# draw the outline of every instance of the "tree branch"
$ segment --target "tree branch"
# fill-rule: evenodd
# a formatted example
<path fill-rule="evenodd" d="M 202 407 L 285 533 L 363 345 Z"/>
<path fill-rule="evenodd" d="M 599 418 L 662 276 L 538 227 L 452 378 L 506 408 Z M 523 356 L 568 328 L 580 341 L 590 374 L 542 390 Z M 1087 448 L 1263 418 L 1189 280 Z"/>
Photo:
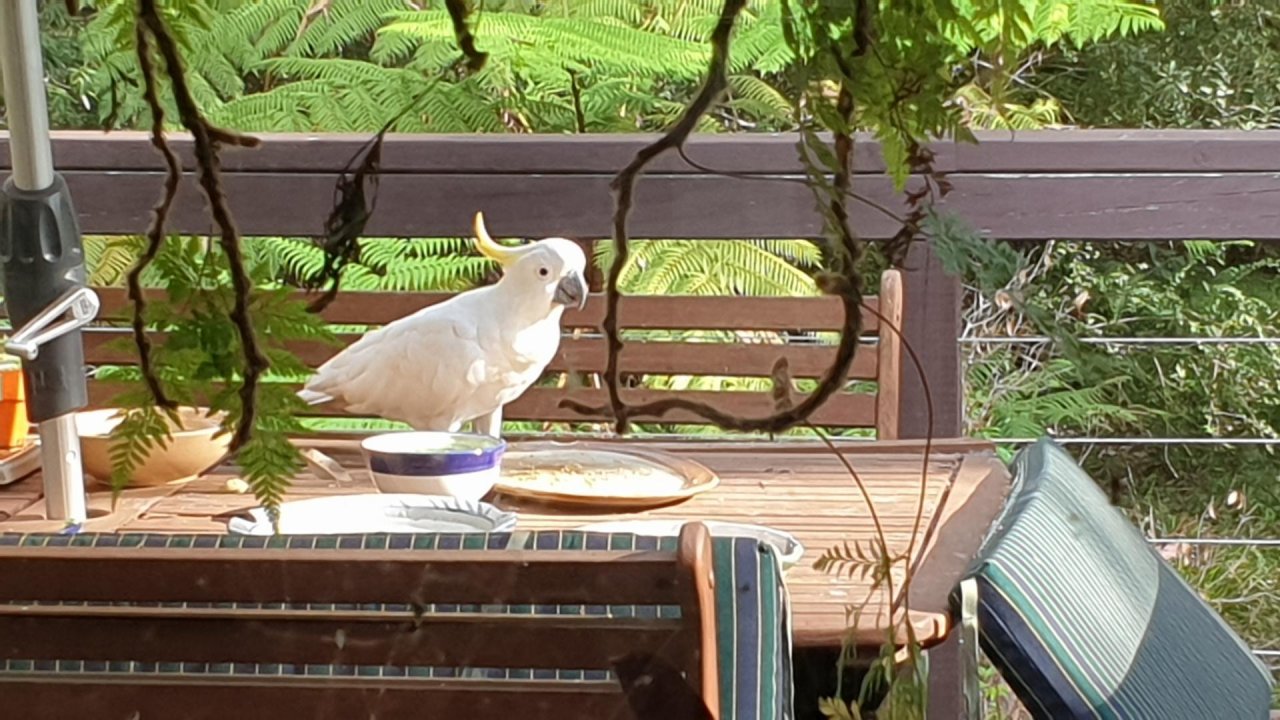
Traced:
<path fill-rule="evenodd" d="M 615 195 L 614 227 L 615 255 L 607 280 L 606 311 L 603 326 L 607 339 L 608 354 L 605 375 L 611 410 L 619 433 L 625 432 L 629 417 L 635 413 L 620 398 L 618 357 L 623 345 L 618 326 L 619 281 L 630 254 L 627 220 L 632 206 L 635 183 L 646 166 L 664 152 L 682 146 L 696 127 L 698 121 L 710 108 L 727 86 L 726 74 L 732 31 L 737 17 L 746 5 L 746 0 L 726 0 L 711 38 L 712 56 L 704 85 L 674 126 L 655 142 L 638 151 L 634 158 L 612 181 L 611 188 Z M 598 413 L 605 408 L 592 410 L 575 401 L 563 400 L 561 405 L 580 412 Z M 727 418 L 724 414 L 697 403 L 697 411 L 708 412 Z"/>
<path fill-rule="evenodd" d="M 245 363 L 240 391 L 241 413 L 230 443 L 231 451 L 241 448 L 251 437 L 256 417 L 256 390 L 261 377 L 269 367 L 269 361 L 263 352 L 255 335 L 249 309 L 252 286 L 244 263 L 239 234 L 230 213 L 221 187 L 220 166 L 217 155 L 219 145 L 228 144 L 250 147 L 258 145 L 257 139 L 214 127 L 205 120 L 193 98 L 183 72 L 181 57 L 175 42 L 157 9 L 156 0 L 139 0 L 138 18 L 150 33 L 164 62 L 182 124 L 192 134 L 201 187 L 209 203 L 211 214 L 219 230 L 219 243 L 228 260 L 235 297 L 230 316 L 238 331 Z"/>
<path fill-rule="evenodd" d="M 487 61 L 488 54 L 479 50 L 475 43 L 475 38 L 466 22 L 470 9 L 466 0 L 446 0 L 446 5 L 459 47 L 467 59 L 467 68 L 473 72 L 480 70 Z"/>
<path fill-rule="evenodd" d="M 146 331 L 145 322 L 146 300 L 141 284 L 141 275 L 155 258 L 162 246 L 166 221 L 181 180 L 182 170 L 180 162 L 164 137 L 164 112 L 156 91 L 155 68 L 151 60 L 150 45 L 143 25 L 138 23 L 135 27 L 136 52 L 143 80 L 143 96 L 151 111 L 152 121 L 150 136 L 151 143 L 163 157 L 166 167 L 166 174 L 161 197 L 153 207 L 152 219 L 147 231 L 147 245 L 127 275 L 128 295 L 133 305 L 132 327 L 133 339 L 139 355 L 139 370 L 155 404 L 171 410 L 176 405 L 166 394 L 152 364 L 151 343 Z"/>
<path fill-rule="evenodd" d="M 837 176 L 837 191 L 827 205 L 842 253 L 838 253 L 837 272 L 820 272 L 814 279 L 822 291 L 840 297 L 844 314 L 840 341 L 831 367 L 824 373 L 816 389 L 793 407 L 778 408 L 774 414 L 758 418 L 742 418 L 719 410 L 705 403 L 674 397 L 637 405 L 626 404 L 620 396 L 618 358 L 623 346 L 619 336 L 617 309 L 620 298 L 618 282 L 629 256 L 627 218 L 632 205 L 634 185 L 645 166 L 663 152 L 674 148 L 680 151 L 699 120 L 727 85 L 726 71 L 734 22 L 746 0 L 726 0 L 711 40 L 712 58 L 703 88 L 674 127 L 655 142 L 639 151 L 631 163 L 616 176 L 612 184 L 615 195 L 614 232 L 615 256 L 609 272 L 603 328 L 606 335 L 608 353 L 605 375 L 609 396 L 608 406 L 592 406 L 569 399 L 562 400 L 560 406 L 587 415 L 612 414 L 617 432 L 625 433 L 630 417 L 645 415 L 660 417 L 676 409 L 690 412 L 727 430 L 777 433 L 802 423 L 843 386 L 858 346 L 861 332 L 861 282 L 856 268 L 861 246 L 849 226 L 844 200 L 851 180 L 851 140 L 846 133 L 846 148 L 836 147 L 841 164 Z M 852 116 L 852 95 L 844 91 L 844 112 Z"/>

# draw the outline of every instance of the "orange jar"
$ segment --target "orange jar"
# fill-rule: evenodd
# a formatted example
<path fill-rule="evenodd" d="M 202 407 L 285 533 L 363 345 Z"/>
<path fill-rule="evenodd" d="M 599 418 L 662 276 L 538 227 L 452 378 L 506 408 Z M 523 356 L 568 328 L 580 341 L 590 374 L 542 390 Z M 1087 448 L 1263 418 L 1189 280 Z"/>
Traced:
<path fill-rule="evenodd" d="M 24 373 L 20 367 L 0 368 L 0 448 L 18 448 L 26 444 L 29 431 L 29 423 L 26 406 Z"/>

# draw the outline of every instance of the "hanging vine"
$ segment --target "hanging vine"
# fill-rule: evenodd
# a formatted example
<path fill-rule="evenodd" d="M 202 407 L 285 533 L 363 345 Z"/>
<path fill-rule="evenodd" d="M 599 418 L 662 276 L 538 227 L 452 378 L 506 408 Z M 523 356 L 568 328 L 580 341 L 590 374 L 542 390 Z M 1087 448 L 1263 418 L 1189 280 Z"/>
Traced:
<path fill-rule="evenodd" d="M 616 254 L 607 279 L 606 312 L 603 324 L 608 353 L 604 378 L 608 392 L 608 405 L 588 405 L 572 399 L 561 400 L 561 406 L 585 415 L 613 417 L 617 432 L 625 433 L 631 417 L 660 416 L 675 410 L 688 411 L 726 430 L 777 433 L 802 424 L 843 386 L 860 340 L 864 282 L 858 269 L 864 245 L 851 226 L 846 200 L 861 198 L 852 191 L 852 166 L 859 64 L 874 48 L 876 10 L 871 0 L 846 3 L 803 4 L 797 9 L 784 1 L 785 34 L 799 60 L 795 79 L 804 92 L 797 104 L 802 135 L 797 148 L 824 222 L 824 270 L 814 276 L 819 289 L 840 299 L 843 311 L 840 337 L 832 362 L 814 390 L 799 401 L 766 417 L 746 418 L 727 413 L 709 404 L 682 398 L 665 398 L 641 404 L 627 404 L 620 392 L 619 356 L 624 346 L 618 326 L 619 279 L 629 257 L 628 223 L 634 188 L 646 166 L 663 153 L 674 149 L 689 163 L 683 146 L 703 115 L 708 112 L 725 89 L 734 23 L 746 4 L 745 0 L 726 0 L 709 42 L 713 51 L 703 87 L 671 130 L 638 152 L 630 164 L 616 175 L 611 185 L 614 192 L 613 237 Z M 902 226 L 884 248 L 889 258 L 901 262 L 909 245 L 919 237 L 921 224 L 936 196 L 935 187 L 946 191 L 945 179 L 932 168 L 932 154 L 920 141 L 932 128 L 907 127 L 910 116 L 902 112 L 893 128 L 905 167 L 898 173 L 904 181 L 908 173 L 927 177 L 924 189 L 907 193 L 907 216 L 898 218 Z M 922 82 L 894 89 L 896 103 L 911 102 L 923 91 L 937 89 Z M 822 125 L 834 135 L 830 147 L 817 131 Z M 958 113 L 952 120 L 950 129 L 959 129 Z"/>

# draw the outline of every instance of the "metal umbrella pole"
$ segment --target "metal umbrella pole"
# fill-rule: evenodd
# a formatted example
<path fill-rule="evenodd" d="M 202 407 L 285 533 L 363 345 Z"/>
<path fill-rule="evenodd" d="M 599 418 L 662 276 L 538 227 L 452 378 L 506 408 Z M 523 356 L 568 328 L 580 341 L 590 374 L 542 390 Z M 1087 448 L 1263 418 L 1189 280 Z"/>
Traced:
<path fill-rule="evenodd" d="M 53 170 L 36 0 L 0 0 L 0 52 L 13 174 L 0 190 L 0 262 L 3 266 L 4 298 L 14 331 L 5 345 L 6 351 L 22 358 L 27 387 L 29 420 L 38 423 L 47 517 L 78 525 L 86 518 L 83 472 L 74 413 L 88 404 L 81 328 L 96 316 L 99 298 L 86 286 L 83 248 L 75 213 L 65 181 Z"/>

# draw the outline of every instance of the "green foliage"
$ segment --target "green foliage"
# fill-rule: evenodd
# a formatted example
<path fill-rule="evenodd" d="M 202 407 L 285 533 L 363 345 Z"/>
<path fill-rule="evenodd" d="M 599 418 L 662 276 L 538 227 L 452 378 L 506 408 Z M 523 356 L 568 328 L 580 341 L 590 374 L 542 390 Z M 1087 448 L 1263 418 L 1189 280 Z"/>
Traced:
<path fill-rule="evenodd" d="M 973 335 L 1049 335 L 1054 342 L 1021 346 L 972 346 L 967 361 L 973 432 L 992 437 L 1030 437 L 1050 430 L 1065 435 L 1184 437 L 1280 437 L 1280 384 L 1274 371 L 1280 352 L 1276 344 L 1121 345 L 1080 343 L 1081 337 L 1280 337 L 1280 255 L 1268 247 L 1247 243 L 1151 243 L 1120 248 L 1078 243 L 1054 243 L 1041 248 L 1017 251 L 1006 245 L 983 240 L 971 245 L 975 257 L 997 259 L 985 265 L 976 262 L 966 274 L 976 290 L 967 315 Z M 1198 517 L 1212 497 L 1222 497 L 1234 489 L 1261 498 L 1274 497 L 1275 458 L 1266 448 L 1196 449 L 1122 448 L 1090 457 L 1090 470 L 1117 489 L 1127 483 L 1130 504 L 1162 507 L 1161 518 Z M 1272 510 L 1253 531 L 1280 528 L 1280 512 Z M 1187 492 L 1165 494 L 1175 486 Z"/>
<path fill-rule="evenodd" d="M 481 73 L 462 78 L 448 14 L 440 7 L 409 11 L 401 0 L 331 0 L 316 14 L 310 0 L 161 0 L 180 44 L 196 99 L 214 123 L 247 131 L 374 131 L 408 105 L 415 108 L 394 124 L 400 132 L 597 132 L 658 130 L 670 125 L 696 90 L 709 55 L 706 43 L 720 9 L 720 0 L 560 0 L 488 3 L 476 16 L 476 34 L 489 59 Z M 882 2 L 876 17 L 881 33 L 895 41 L 878 43 L 876 53 L 861 54 L 847 66 L 857 78 L 859 127 L 883 130 L 892 112 L 937 133 L 958 131 L 962 108 L 965 127 L 1029 127 L 1057 123 L 1061 110 L 1054 98 L 1037 96 L 1023 78 L 1043 51 L 1072 53 L 1093 43 L 1162 28 L 1156 9 L 1141 0 L 936 0 L 910 3 Z M 814 12 L 798 4 L 784 24 L 784 0 L 753 0 L 738 20 L 726 100 L 699 130 L 794 128 L 795 98 L 807 81 L 796 75 L 798 50 L 803 68 L 825 37 L 851 50 L 855 40 L 835 20 L 851 12 L 849 3 L 821 3 Z M 145 123 L 133 46 L 133 0 L 91 1 L 88 21 L 46 11 L 45 28 L 61 42 L 48 52 L 60 126 L 138 127 Z M 820 77 L 837 78 L 830 66 L 812 69 Z M 70 42 L 85 23 L 82 47 Z"/>
<path fill-rule="evenodd" d="M 1271 2 L 1216 0 L 1164 0 L 1160 5 L 1169 29 L 1165 32 L 1108 40 L 1080 49 L 1066 48 L 1048 60 L 1029 82 L 1061 100 L 1073 122 L 1086 126 L 1177 128 L 1255 128 L 1280 126 L 1280 7 Z"/>
<path fill-rule="evenodd" d="M 82 239 L 85 253 L 85 263 L 88 273 L 88 281 L 91 286 L 125 286 L 128 272 L 137 258 L 142 246 L 137 241 L 101 236 L 87 236 Z M 155 270 L 149 268 L 144 272 L 142 280 L 145 286 L 158 287 L 159 280 Z"/>
<path fill-rule="evenodd" d="M 620 286 L 626 293 L 645 295 L 705 295 L 800 296 L 818 294 L 810 273 L 818 267 L 819 253 L 817 246 L 806 240 L 753 240 L 739 241 L 658 240 L 635 242 L 628 263 L 623 269 Z M 597 242 L 595 262 L 603 270 L 613 263 L 613 244 L 608 241 Z"/>
<path fill-rule="evenodd" d="M 347 266 L 343 272 L 342 289 L 356 291 L 388 291 L 401 292 L 456 291 L 473 287 L 496 269 L 496 263 L 471 252 L 471 239 L 455 238 L 368 238 L 361 241 L 361 253 L 358 261 Z M 250 254 L 262 264 L 270 276 L 285 284 L 298 285 L 301 279 L 315 276 L 323 265 L 324 255 L 321 248 L 308 240 L 295 238 L 256 238 L 249 242 Z"/>
<path fill-rule="evenodd" d="M 147 404 L 123 411 L 121 420 L 112 431 L 109 450 L 112 466 L 110 482 L 114 492 L 118 492 L 128 485 L 136 468 L 143 463 L 152 450 L 163 447 L 172 441 L 172 430 L 181 427 L 181 420 L 175 415 L 171 415 L 162 408 Z"/>
<path fill-rule="evenodd" d="M 520 2 L 492 3 L 476 15 L 475 30 L 489 61 L 481 72 L 461 79 L 450 19 L 442 8 L 407 11 L 402 0 L 332 0 L 322 12 L 309 14 L 310 0 L 171 0 L 162 3 L 182 46 L 193 91 L 204 112 L 217 124 L 249 131 L 373 131 L 407 106 L 415 108 L 394 125 L 399 132 L 604 131 L 658 129 L 672 122 L 695 90 L 709 53 L 704 43 L 719 10 L 719 2 L 679 0 L 552 1 L 535 5 Z M 731 93 L 720 117 L 702 127 L 777 127 L 788 125 L 793 107 L 773 81 L 790 60 L 778 22 L 778 2 L 760 0 L 741 20 Z M 147 115 L 138 90 L 132 35 L 132 0 L 100 0 L 86 30 L 82 62 L 88 66 L 86 99 L 95 108 L 98 123 L 116 127 L 138 127 Z"/>
<path fill-rule="evenodd" d="M 150 126 L 149 113 L 142 98 L 141 74 L 137 64 L 134 24 L 136 0 L 97 0 L 84 3 L 93 13 L 83 31 L 82 62 L 91 69 L 83 96 L 92 104 L 97 116 L 94 125 L 109 128 Z M 223 44 L 214 42 L 210 33 L 220 5 L 215 0 L 171 0 L 157 4 L 184 58 L 193 96 L 202 107 L 218 103 L 229 94 L 243 91 L 243 83 L 237 69 L 222 53 Z M 166 92 L 163 97 L 167 107 L 166 114 L 172 123 L 177 116 L 171 97 Z"/>
<path fill-rule="evenodd" d="M 1054 335 L 1277 337 L 1277 251 L 1248 243 L 1184 242 L 1180 244 L 1120 245 L 1054 245 L 1042 252 L 1019 252 L 1000 242 L 1002 255 L 1017 255 L 1032 284 L 973 280 L 978 289 L 967 318 L 976 335 L 1009 331 L 1037 333 L 1036 327 L 1058 328 Z M 1168 31 L 1107 40 L 1082 48 L 1059 46 L 1025 78 L 1028 91 L 1059 100 L 1069 121 L 1084 126 L 1175 128 L 1275 128 L 1280 100 L 1280 17 L 1274 3 L 1209 0 L 1166 0 L 1159 5 Z M 1136 419 L 1083 408 L 1075 420 L 1056 425 L 1065 434 L 1150 437 L 1277 436 L 1275 368 L 1280 355 L 1277 345 L 1213 346 L 1087 346 L 1059 341 L 1056 345 L 1021 353 L 1009 347 L 969 351 L 969 397 L 984 398 L 974 429 L 987 430 L 1002 392 L 1030 402 L 1044 362 L 1077 363 L 1076 377 L 1062 376 L 1069 388 L 1085 391 L 1104 390 L 1097 405 L 1134 411 Z M 1101 446 L 1083 454 L 1086 467 L 1147 532 L 1154 535 L 1275 537 L 1280 531 L 1276 448 L 1249 446 Z M 1280 616 L 1275 612 L 1273 552 L 1249 548 L 1182 548 L 1171 553 L 1186 577 L 1254 648 L 1280 649 Z M 1031 311 L 993 317 L 990 308 L 999 303 L 997 288 L 1005 290 L 1007 306 Z M 993 254 L 987 251 L 966 268 L 986 264 Z M 1123 379 L 1100 389 L 1110 373 Z"/>
<path fill-rule="evenodd" d="M 93 96 L 91 86 L 95 71 L 84 63 L 82 52 L 82 43 L 85 21 L 78 17 L 68 17 L 63 3 L 46 0 L 41 0 L 39 12 L 43 55 L 47 71 L 46 92 L 51 127 L 80 127 L 93 124 Z"/>
<path fill-rule="evenodd" d="M 978 436 L 992 438 L 1034 438 L 1067 426 L 1085 433 L 1105 432 L 1108 427 L 1120 423 L 1136 423 L 1141 415 L 1150 415 L 1110 401 L 1114 388 L 1128 381 L 1126 376 L 1114 376 L 1083 387 L 1078 386 L 1079 368 L 1067 358 L 1055 358 L 1022 375 L 1008 353 L 995 355 L 990 362 L 974 364 L 967 372 L 973 391 L 967 399 L 971 411 L 969 415 Z M 1019 378 L 1017 383 L 1007 382 L 1014 377 Z"/>
<path fill-rule="evenodd" d="M 168 334 L 165 343 L 152 348 L 152 362 L 168 396 L 184 406 L 207 407 L 210 414 L 223 417 L 222 430 L 227 432 L 239 422 L 243 407 L 240 395 L 241 341 L 228 313 L 234 301 L 225 256 L 212 250 L 199 238 L 174 238 L 167 241 L 152 266 L 154 280 L 168 290 L 167 299 L 148 302 L 145 318 L 148 329 Z M 301 463 L 301 456 L 287 438 L 304 430 L 295 415 L 306 407 L 283 381 L 309 373 L 307 366 L 286 349 L 286 343 L 297 340 L 334 342 L 332 332 L 320 317 L 307 313 L 304 304 L 294 299 L 289 289 L 271 284 L 267 264 L 250 261 L 249 270 L 260 286 L 253 294 L 250 310 L 273 372 L 259 388 L 252 440 L 242 448 L 237 458 L 256 497 L 266 508 L 275 509 Z M 149 448 L 168 441 L 170 425 L 163 410 L 155 406 L 136 366 L 102 369 L 99 378 L 126 382 L 130 387 L 114 401 L 128 412 L 112 435 L 113 485 L 119 491 Z M 112 243 L 136 248 L 144 241 L 140 238 L 122 238 Z M 119 341 L 124 348 L 132 349 L 132 339 Z"/>
<path fill-rule="evenodd" d="M 1039 97 L 1027 88 L 1025 75 L 1035 64 L 1035 57 L 1044 51 L 1062 47 L 1068 51 L 1111 38 L 1124 38 L 1144 32 L 1162 30 L 1164 24 L 1156 7 L 1142 0 L 1003 0 L 984 7 L 970 0 L 961 0 L 956 7 L 967 22 L 963 23 L 965 31 L 953 36 L 959 51 L 968 57 L 972 68 L 969 82 L 959 89 L 957 97 L 966 109 L 968 126 L 978 128 L 1029 129 L 1057 123 L 1061 107 L 1052 96 Z"/>

